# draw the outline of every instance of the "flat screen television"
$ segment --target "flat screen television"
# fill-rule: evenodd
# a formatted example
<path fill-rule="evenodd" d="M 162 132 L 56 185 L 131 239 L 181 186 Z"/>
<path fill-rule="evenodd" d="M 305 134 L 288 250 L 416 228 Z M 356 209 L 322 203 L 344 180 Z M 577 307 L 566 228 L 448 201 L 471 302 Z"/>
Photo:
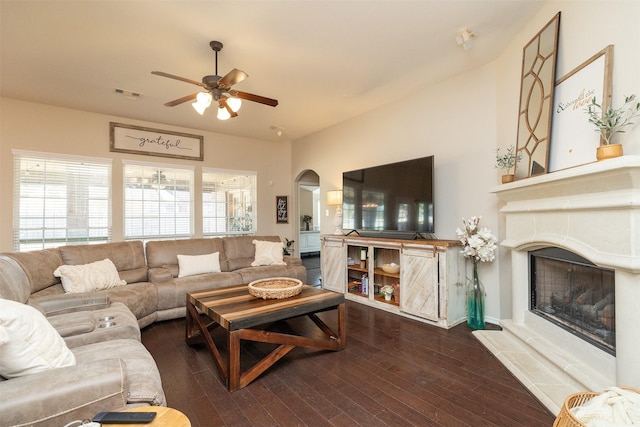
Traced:
<path fill-rule="evenodd" d="M 421 158 L 376 166 L 350 171 L 343 173 L 343 230 L 365 236 L 379 236 L 399 238 L 427 238 L 434 233 L 434 197 L 433 193 L 434 155 Z"/>

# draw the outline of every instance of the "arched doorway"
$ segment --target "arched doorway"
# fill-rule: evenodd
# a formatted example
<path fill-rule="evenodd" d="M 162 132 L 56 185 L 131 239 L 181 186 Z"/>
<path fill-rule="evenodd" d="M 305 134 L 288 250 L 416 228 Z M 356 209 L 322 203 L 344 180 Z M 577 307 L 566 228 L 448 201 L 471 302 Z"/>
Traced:
<path fill-rule="evenodd" d="M 319 176 L 315 171 L 307 170 L 299 176 L 297 183 L 297 194 L 298 228 L 296 244 L 297 250 L 297 256 L 301 257 L 308 272 L 308 284 L 313 285 L 320 285 L 320 222 L 321 218 L 320 211 L 320 189 Z"/>

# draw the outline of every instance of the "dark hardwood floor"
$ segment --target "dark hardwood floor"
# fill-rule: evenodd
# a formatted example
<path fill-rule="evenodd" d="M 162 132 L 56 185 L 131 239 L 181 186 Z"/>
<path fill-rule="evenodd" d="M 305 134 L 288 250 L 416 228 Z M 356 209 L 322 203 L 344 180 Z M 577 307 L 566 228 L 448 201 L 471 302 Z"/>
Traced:
<path fill-rule="evenodd" d="M 347 348 L 341 352 L 331 352 L 296 348 L 244 389 L 231 393 L 220 383 L 217 371 L 208 350 L 202 345 L 191 347 L 185 344 L 185 319 L 160 322 L 143 329 L 142 340 L 158 364 L 169 406 L 178 409 L 188 416 L 193 426 L 413 426 L 551 426 L 554 418 L 472 335 L 466 324 L 445 330 L 348 301 L 347 306 Z M 266 354 L 272 348 L 243 341 L 243 364 L 256 360 Z M 297 327 L 307 328 L 311 322 L 304 318 L 293 320 Z M 334 312 L 320 314 L 329 325 L 334 325 Z M 215 334 L 216 343 L 224 343 L 223 334 Z"/>

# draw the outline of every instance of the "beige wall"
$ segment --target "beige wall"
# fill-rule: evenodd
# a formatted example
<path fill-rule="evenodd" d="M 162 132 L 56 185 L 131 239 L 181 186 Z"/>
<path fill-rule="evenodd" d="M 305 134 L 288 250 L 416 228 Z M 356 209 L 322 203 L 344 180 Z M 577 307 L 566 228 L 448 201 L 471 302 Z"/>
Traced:
<path fill-rule="evenodd" d="M 557 75 L 561 77 L 610 43 L 615 45 L 613 101 L 617 106 L 625 94 L 640 93 L 640 27 L 637 23 L 640 13 L 640 1 L 551 1 L 545 4 L 537 15 L 512 41 L 497 59 L 484 67 L 443 81 L 390 108 L 375 111 L 325 130 L 295 142 L 293 146 L 293 175 L 305 169 L 313 169 L 320 175 L 322 203 L 327 190 L 341 187 L 341 173 L 346 170 L 435 154 L 436 233 L 439 238 L 454 239 L 462 217 L 482 215 L 481 224 L 488 227 L 497 235 L 502 235 L 503 220 L 499 214 L 499 200 L 490 192 L 499 182 L 500 172 L 494 168 L 496 148 L 515 144 L 517 129 L 517 111 L 519 100 L 522 48 L 558 11 L 562 11 Z M 511 284 L 510 263 L 501 250 L 498 261 L 481 267 L 481 277 L 487 290 L 487 317 L 490 321 L 511 316 Z M 640 125 L 623 136 L 625 154 L 640 154 Z M 322 233 L 332 233 L 329 220 L 322 223 Z M 476 43 L 476 50 L 482 45 L 482 34 Z"/>
<path fill-rule="evenodd" d="M 201 167 L 257 171 L 258 177 L 258 234 L 274 234 L 290 238 L 294 237 L 291 224 L 275 225 L 275 195 L 291 195 L 293 186 L 289 166 L 291 162 L 291 143 L 287 141 L 272 142 L 235 137 L 192 129 L 178 128 L 162 124 L 138 121 L 120 117 L 109 116 L 2 98 L 0 106 L 0 251 L 12 251 L 13 170 L 11 149 L 16 149 L 52 153 L 69 154 L 113 159 L 113 181 L 112 208 L 113 240 L 122 240 L 123 233 L 122 224 L 123 213 L 122 196 L 122 158 L 162 164 L 190 165 L 196 167 L 196 186 L 201 181 L 197 179 Z M 204 136 L 204 162 L 109 152 L 109 125 L 111 121 L 160 129 L 185 132 Z M 195 194 L 194 211 L 199 214 L 201 197 Z M 195 226 L 196 236 L 201 235 L 201 220 Z"/>
<path fill-rule="evenodd" d="M 346 170 L 435 154 L 436 166 L 436 233 L 440 238 L 453 239 L 462 217 L 482 215 L 482 223 L 498 235 L 502 234 L 502 220 L 498 212 L 500 203 L 490 190 L 499 183 L 500 172 L 494 168 L 496 147 L 504 147 L 515 143 L 522 48 L 558 11 L 562 11 L 557 75 L 562 76 L 609 44 L 615 44 L 613 102 L 617 106 L 624 96 L 633 93 L 640 95 L 640 25 L 640 2 L 634 0 L 582 1 L 548 1 L 536 16 L 511 42 L 498 58 L 482 68 L 448 79 L 423 90 L 390 108 L 377 110 L 309 136 L 293 143 L 257 141 L 131 120 L 3 99 L 0 107 L 0 250 L 11 250 L 12 186 L 11 148 L 114 158 L 114 190 L 122 187 L 119 160 L 127 156 L 108 152 L 108 121 L 117 121 L 205 135 L 205 161 L 187 163 L 221 168 L 258 170 L 259 186 L 258 233 L 273 233 L 293 239 L 292 225 L 275 225 L 274 195 L 290 195 L 290 219 L 298 213 L 291 210 L 296 204 L 293 178 L 309 168 L 320 174 L 322 214 L 326 214 L 326 191 L 341 188 L 341 173 Z M 498 261 L 481 267 L 481 276 L 487 290 L 487 318 L 492 319 L 510 317 L 510 276 L 509 263 L 502 254 Z M 640 154 L 640 126 L 636 126 L 622 138 L 625 154 Z M 121 237 L 121 205 L 114 196 L 114 238 Z M 330 221 L 321 221 L 323 233 L 331 233 L 333 229 Z M 169 159 L 133 156 L 142 160 L 172 163 Z M 482 34 L 476 43 L 477 49 L 482 44 Z M 333 218 L 333 207 L 328 218 Z"/>

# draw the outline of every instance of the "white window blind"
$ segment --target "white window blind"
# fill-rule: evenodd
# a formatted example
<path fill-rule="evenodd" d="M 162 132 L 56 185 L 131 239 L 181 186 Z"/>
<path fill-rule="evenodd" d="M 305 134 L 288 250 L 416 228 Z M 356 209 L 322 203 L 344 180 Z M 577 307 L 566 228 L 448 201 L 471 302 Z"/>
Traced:
<path fill-rule="evenodd" d="M 251 234 L 256 234 L 256 219 L 257 177 L 255 172 L 204 169 L 202 174 L 203 226 L 203 236 Z"/>
<path fill-rule="evenodd" d="M 193 168 L 180 168 L 170 165 L 156 165 L 125 162 L 123 166 L 124 176 L 124 233 L 125 239 L 137 239 L 144 240 L 170 238 L 186 238 L 193 236 L 193 198 L 194 176 Z"/>
<path fill-rule="evenodd" d="M 14 251 L 25 251 L 41 249 L 69 244 L 103 243 L 111 240 L 111 160 L 59 155 L 48 153 L 37 153 L 14 150 Z"/>

